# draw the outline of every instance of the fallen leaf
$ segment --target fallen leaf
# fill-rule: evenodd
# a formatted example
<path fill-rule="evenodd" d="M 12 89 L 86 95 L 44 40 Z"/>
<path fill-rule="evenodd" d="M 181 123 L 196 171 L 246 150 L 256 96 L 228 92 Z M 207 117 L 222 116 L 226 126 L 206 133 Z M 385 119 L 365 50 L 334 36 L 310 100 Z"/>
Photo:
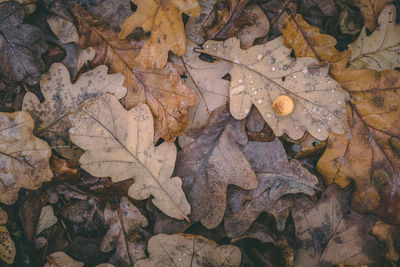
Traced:
<path fill-rule="evenodd" d="M 47 260 L 49 261 L 43 266 L 46 267 L 53 267 L 56 263 L 58 266 L 67 267 L 83 267 L 84 265 L 84 263 L 76 261 L 71 257 L 65 253 L 63 252 L 54 252 L 48 256 L 51 260 L 52 261 Z"/>
<path fill-rule="evenodd" d="M 319 1 L 311 0 L 299 0 L 299 8 L 298 12 L 302 14 L 307 21 L 311 24 L 317 27 L 324 29 L 333 29 L 337 26 L 338 20 L 337 18 L 338 14 L 338 10 L 336 5 L 336 1 L 332 0 L 317 0 Z"/>
<path fill-rule="evenodd" d="M 84 101 L 106 93 L 113 93 L 119 100 L 126 94 L 126 90 L 122 85 L 124 77 L 121 73 L 113 74 L 107 74 L 107 67 L 103 65 L 96 68 L 81 75 L 78 81 L 73 84 L 71 83 L 69 73 L 66 67 L 60 63 L 54 63 L 50 68 L 48 73 L 42 76 L 40 85 L 45 101 L 41 103 L 34 93 L 28 92 L 24 98 L 22 110 L 28 112 L 33 116 L 36 126 L 36 134 L 48 140 L 51 145 L 55 150 L 66 158 L 75 159 L 79 158 L 81 151 L 71 148 L 71 144 L 68 138 L 68 133 L 67 129 L 70 127 L 69 118 L 70 113 L 78 109 Z"/>
<path fill-rule="evenodd" d="M 155 143 L 160 137 L 170 142 L 174 141 L 177 135 L 183 135 L 188 124 L 188 108 L 197 104 L 198 98 L 194 90 L 184 85 L 184 81 L 181 77 L 184 73 L 184 69 L 175 64 L 167 63 L 165 68 L 158 70 L 146 70 L 140 69 L 134 59 L 135 59 L 142 45 L 142 42 L 137 42 L 129 38 L 125 40 L 117 40 L 117 34 L 101 24 L 97 22 L 85 11 L 79 5 L 75 5 L 73 9 L 74 14 L 79 22 L 78 27 L 80 34 L 80 45 L 85 48 L 91 46 L 95 47 L 96 51 L 96 57 L 90 62 L 94 65 L 105 64 L 109 66 L 112 72 L 121 72 L 125 77 L 124 87 L 127 87 L 127 95 L 125 101 L 125 107 L 129 109 L 140 103 L 146 103 L 150 108 L 155 119 Z"/>
<path fill-rule="evenodd" d="M 68 160 L 61 158 L 57 157 L 54 153 L 50 159 L 50 167 L 54 174 L 54 180 L 58 181 L 69 180 L 74 178 L 79 177 L 79 165 L 76 161 Z"/>
<path fill-rule="evenodd" d="M 92 101 L 88 101 L 80 110 L 69 116 L 72 127 L 69 131 L 70 139 L 77 145 L 86 151 L 79 160 L 81 167 L 90 174 L 97 177 L 111 177 L 113 182 L 118 182 L 134 177 L 135 183 L 129 188 L 128 195 L 135 199 L 142 200 L 153 196 L 152 203 L 169 216 L 179 219 L 187 219 L 186 214 L 190 214 L 190 206 L 181 188 L 182 181 L 179 177 L 170 178 L 173 172 L 176 155 L 176 149 L 175 144 L 163 143 L 155 148 L 153 144 L 153 119 L 149 108 L 144 104 L 139 104 L 129 111 L 125 110 L 114 96 L 107 94 Z"/>
<path fill-rule="evenodd" d="M 394 246 L 395 242 L 395 240 L 398 236 L 399 232 L 399 230 L 397 226 L 387 224 L 381 221 L 377 221 L 373 227 L 371 231 L 372 234 L 377 237 L 380 242 L 385 244 L 385 245 L 388 250 L 388 251 L 385 256 L 385 257 L 388 261 L 397 262 L 399 259 L 399 254 L 396 250 Z"/>
<path fill-rule="evenodd" d="M 343 1 L 359 8 L 360 10 L 366 26 L 370 31 L 374 31 L 378 25 L 378 17 L 381 12 L 387 4 L 388 4 L 394 1 L 392 0 L 345 0 Z"/>
<path fill-rule="evenodd" d="M 332 266 L 342 263 L 346 265 L 356 266 L 373 264 L 377 256 L 381 256 L 381 249 L 374 237 L 369 234 L 375 220 L 373 217 L 359 214 L 355 212 L 346 215 L 346 212 L 349 207 L 344 194 L 337 185 L 331 185 L 323 193 L 320 200 L 316 203 L 306 198 L 299 199 L 296 205 L 292 210 L 293 219 L 295 224 L 296 231 L 296 235 L 299 241 L 299 247 L 296 252 L 294 266 Z"/>
<path fill-rule="evenodd" d="M 250 163 L 258 178 L 258 187 L 252 191 L 238 190 L 232 190 L 228 200 L 230 212 L 226 212 L 225 219 L 225 229 L 229 237 L 238 237 L 248 230 L 253 222 L 263 212 L 267 212 L 273 214 L 276 218 L 278 230 L 283 230 L 289 212 L 289 208 L 293 203 L 291 197 L 281 198 L 288 194 L 305 193 L 303 194 L 314 195 L 320 188 L 318 178 L 303 168 L 299 162 L 295 160 L 288 161 L 283 145 L 276 139 L 272 142 L 250 142 L 241 148 L 242 152 Z"/>
<path fill-rule="evenodd" d="M 358 69 L 369 69 L 379 71 L 390 69 L 400 66 L 400 25 L 396 24 L 396 9 L 394 5 L 387 5 L 382 11 L 378 20 L 379 28 L 370 35 L 368 37 L 366 27 L 363 28 L 357 40 L 349 45 L 351 53 L 350 63 L 351 67 Z"/>
<path fill-rule="evenodd" d="M 116 248 L 115 254 L 111 257 L 110 262 L 119 266 L 131 266 L 139 260 L 147 257 L 145 252 L 147 241 L 147 237 L 142 234 L 143 230 L 140 228 L 148 226 L 148 221 L 134 205 L 129 201 L 127 197 L 122 197 L 119 206 L 119 210 L 113 210 L 108 204 L 105 209 L 104 214 L 105 224 L 110 226 L 110 227 L 103 239 L 101 246 L 101 250 L 104 252 L 110 252 Z"/>
<path fill-rule="evenodd" d="M 293 139 L 300 139 L 306 131 L 320 140 L 326 139 L 331 131 L 343 134 L 346 128 L 346 115 L 344 107 L 349 94 L 343 91 L 338 83 L 328 76 L 328 66 L 320 66 L 314 58 L 302 58 L 294 59 L 290 58 L 291 49 L 287 49 L 283 44 L 283 38 L 278 38 L 263 45 L 258 45 L 246 50 L 240 50 L 239 42 L 235 37 L 223 42 L 209 41 L 205 43 L 204 49 L 199 51 L 227 61 L 233 65 L 231 70 L 230 101 L 230 110 L 234 118 L 243 119 L 249 112 L 253 103 L 277 136 L 287 133 Z M 273 102 L 281 96 L 291 99 L 294 110 L 286 116 L 279 115 L 279 110 L 273 108 Z"/>
<path fill-rule="evenodd" d="M 13 84 L 19 81 L 23 81 L 31 85 L 36 84 L 40 78 L 40 74 L 44 69 L 44 64 L 40 57 L 47 49 L 47 44 L 43 41 L 44 36 L 40 30 L 35 26 L 23 23 L 25 12 L 22 6 L 15 2 L 8 2 L 0 3 L 0 63 L 0 76 L 3 81 L 10 84 Z"/>
<path fill-rule="evenodd" d="M 42 207 L 38 220 L 36 231 L 36 235 L 38 235 L 43 231 L 46 229 L 51 227 L 55 224 L 56 224 L 58 220 L 56 216 L 54 215 L 54 211 L 51 205 L 47 205 L 47 206 Z"/>
<path fill-rule="evenodd" d="M 355 35 L 359 33 L 361 30 L 363 26 L 363 21 L 359 11 L 357 11 L 349 7 L 346 3 L 342 2 L 336 2 L 338 6 L 339 10 L 339 26 L 342 33 L 345 34 Z"/>
<path fill-rule="evenodd" d="M 95 208 L 90 205 L 89 201 L 83 200 L 78 200 L 73 204 L 68 206 L 62 210 L 61 215 L 65 218 L 72 222 L 77 223 L 83 223 L 92 217 L 93 213 L 93 209 L 95 212 Z"/>
<path fill-rule="evenodd" d="M 239 266 L 241 261 L 241 252 L 236 246 L 230 245 L 225 245 L 219 246 L 214 242 L 201 236 L 186 234 L 177 234 L 173 235 L 159 234 L 150 239 L 148 244 L 149 258 L 136 263 L 135 266 L 139 267 L 154 266 L 226 266 Z"/>
<path fill-rule="evenodd" d="M 0 198 L 0 202 L 9 205 L 14 204 L 18 197 L 18 191 L 22 188 L 33 190 L 37 190 L 45 181 L 50 181 L 53 176 L 49 166 L 49 159 L 51 155 L 51 150 L 47 143 L 33 135 L 32 131 L 34 126 L 33 120 L 29 114 L 25 112 L 16 112 L 12 113 L 0 113 L 0 171 L 1 182 L 0 187 L 1 191 Z"/>
<path fill-rule="evenodd" d="M 16 249 L 14 241 L 11 238 L 9 232 L 5 226 L 1 225 L 0 226 L 0 259 L 6 263 L 8 264 L 12 264 L 16 255 Z"/>
<path fill-rule="evenodd" d="M 326 141 L 321 141 L 306 133 L 301 139 L 297 140 L 292 140 L 289 138 L 285 138 L 285 141 L 292 143 L 291 150 L 293 153 L 292 157 L 297 159 L 298 158 L 320 157 L 324 152 L 326 147 Z"/>
<path fill-rule="evenodd" d="M 4 211 L 4 209 L 0 207 L 0 225 L 3 225 L 7 223 L 8 219 L 8 215 L 6 211 Z"/>
<path fill-rule="evenodd" d="M 90 14 L 98 19 L 104 23 L 111 25 L 112 27 L 119 28 L 127 18 L 133 14 L 131 8 L 131 4 L 129 0 L 104 0 L 99 3 L 100 4 L 87 6 L 86 9 Z"/>
<path fill-rule="evenodd" d="M 145 32 L 151 31 L 150 39 L 146 40 L 136 60 L 144 67 L 149 68 L 162 68 L 166 65 L 168 57 L 168 52 L 171 51 L 180 56 L 185 53 L 186 45 L 186 41 L 182 19 L 182 13 L 186 13 L 187 15 L 197 17 L 200 13 L 200 7 L 197 0 L 172 0 L 162 1 L 132 0 L 138 7 L 135 13 L 127 19 L 122 26 L 119 38 L 124 39 L 137 27 L 142 27 Z"/>
<path fill-rule="evenodd" d="M 212 229 L 218 226 L 222 220 L 226 207 L 226 197 L 228 185 L 232 184 L 245 189 L 253 189 L 257 187 L 257 178 L 250 165 L 240 150 L 235 139 L 235 133 L 234 124 L 226 105 L 215 110 L 209 119 L 208 125 L 201 131 L 193 141 L 182 148 L 178 155 L 176 170 L 176 174 L 182 178 L 184 191 L 187 192 L 187 198 L 192 207 L 192 220 L 199 221 L 208 229 Z"/>

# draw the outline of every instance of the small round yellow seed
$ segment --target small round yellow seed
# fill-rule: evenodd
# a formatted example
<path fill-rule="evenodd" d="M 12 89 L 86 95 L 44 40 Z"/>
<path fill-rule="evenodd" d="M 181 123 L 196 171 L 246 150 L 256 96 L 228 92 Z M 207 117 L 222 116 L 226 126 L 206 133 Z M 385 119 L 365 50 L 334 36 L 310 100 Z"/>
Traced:
<path fill-rule="evenodd" d="M 294 103 L 292 99 L 289 96 L 285 95 L 280 95 L 280 96 L 276 98 L 273 102 L 273 109 L 275 113 L 281 116 L 286 116 L 293 112 L 294 107 Z"/>

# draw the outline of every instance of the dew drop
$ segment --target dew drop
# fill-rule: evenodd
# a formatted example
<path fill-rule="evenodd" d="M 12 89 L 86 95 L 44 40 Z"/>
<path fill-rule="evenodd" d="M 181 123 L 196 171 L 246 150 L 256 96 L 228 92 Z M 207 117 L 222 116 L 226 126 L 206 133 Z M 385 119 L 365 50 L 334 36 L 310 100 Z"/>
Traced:
<path fill-rule="evenodd" d="M 242 79 L 240 79 L 239 78 L 238 83 L 242 83 Z"/>
<path fill-rule="evenodd" d="M 244 112 L 246 115 L 249 111 L 249 109 L 245 109 Z"/>
<path fill-rule="evenodd" d="M 283 71 L 284 69 L 286 71 L 288 68 L 287 64 L 286 66 L 285 64 L 283 67 Z"/>
<path fill-rule="evenodd" d="M 334 93 L 334 90 L 331 90 L 331 93 Z"/>
<path fill-rule="evenodd" d="M 262 99 L 259 99 L 258 102 L 260 104 L 263 102 Z"/>
<path fill-rule="evenodd" d="M 259 60 L 261 60 L 263 56 L 260 54 L 257 56 L 258 61 Z"/>
<path fill-rule="evenodd" d="M 250 84 L 253 84 L 253 81 L 250 81 Z"/>
<path fill-rule="evenodd" d="M 206 45 L 207 50 L 209 47 L 209 45 Z"/>
<path fill-rule="evenodd" d="M 296 78 L 298 76 L 294 75 L 293 74 L 293 78 Z"/>
<path fill-rule="evenodd" d="M 321 132 L 321 129 L 319 128 L 316 130 L 319 132 Z"/>
<path fill-rule="evenodd" d="M 308 69 L 306 68 L 305 70 L 304 68 L 302 72 L 304 73 L 308 73 Z"/>
<path fill-rule="evenodd" d="M 267 113 L 266 117 L 268 118 L 272 118 L 272 115 L 269 113 Z"/>
<path fill-rule="evenodd" d="M 216 51 L 217 49 L 218 48 L 214 47 L 213 50 Z"/>
<path fill-rule="evenodd" d="M 331 120 L 331 117 L 328 117 L 328 120 Z"/>
<path fill-rule="evenodd" d="M 257 95 L 258 92 L 256 91 L 254 91 L 254 95 Z"/>
<path fill-rule="evenodd" d="M 272 67 L 272 71 L 275 71 L 275 67 Z"/>
<path fill-rule="evenodd" d="M 341 103 L 341 101 L 336 102 L 340 105 Z"/>

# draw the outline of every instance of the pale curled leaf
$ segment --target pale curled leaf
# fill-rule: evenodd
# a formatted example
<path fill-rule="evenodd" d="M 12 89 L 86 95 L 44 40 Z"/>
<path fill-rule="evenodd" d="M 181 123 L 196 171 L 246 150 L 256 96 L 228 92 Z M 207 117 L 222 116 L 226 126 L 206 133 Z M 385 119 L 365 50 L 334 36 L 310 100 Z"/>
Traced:
<path fill-rule="evenodd" d="M 48 206 L 44 206 L 41 210 L 36 229 L 36 234 L 34 235 L 39 235 L 40 233 L 46 229 L 51 227 L 55 224 L 56 224 L 58 220 L 56 216 L 54 215 L 54 211 L 51 205 L 46 205 Z"/>
<path fill-rule="evenodd" d="M 247 116 L 253 103 L 277 136 L 287 133 L 293 139 L 300 139 L 306 131 L 321 140 L 326 139 L 331 131 L 343 134 L 346 128 L 346 115 L 344 106 L 349 94 L 341 89 L 340 85 L 328 76 L 328 66 L 322 66 L 313 58 L 302 58 L 294 59 L 290 57 L 291 49 L 287 49 L 283 44 L 283 40 L 281 37 L 262 45 L 258 45 L 246 50 L 240 49 L 238 38 L 232 38 L 223 42 L 209 41 L 205 43 L 203 52 L 230 62 L 233 66 L 231 71 L 230 100 L 230 111 L 235 119 L 242 119 Z M 275 113 L 271 103 L 278 97 L 284 94 L 288 96 L 294 101 L 294 111 L 287 116 L 281 116 Z"/>
<path fill-rule="evenodd" d="M 0 225 L 0 259 L 4 261 L 4 262 L 8 264 L 12 264 L 16 255 L 16 249 L 14 241 L 11 238 L 8 229 L 4 226 Z"/>
<path fill-rule="evenodd" d="M 65 253 L 60 251 L 61 252 L 55 252 L 49 255 L 48 257 L 59 266 L 66 267 L 83 267 L 84 265 L 84 263 L 76 261 L 71 257 Z M 47 262 L 44 266 L 45 267 L 54 267 L 54 266 L 51 262 Z"/>
<path fill-rule="evenodd" d="M 185 219 L 190 212 L 190 207 L 181 188 L 182 183 L 179 177 L 171 178 L 177 153 L 175 144 L 163 143 L 155 148 L 153 144 L 153 119 L 149 109 L 145 104 L 140 104 L 127 112 L 114 96 L 107 94 L 87 103 L 79 110 L 69 116 L 72 127 L 69 132 L 71 140 L 86 151 L 79 160 L 81 167 L 95 177 L 111 177 L 113 182 L 134 178 L 135 182 L 129 189 L 128 193 L 132 198 L 140 200 L 149 198 L 152 194 L 154 205 L 169 216 L 179 219 Z"/>
<path fill-rule="evenodd" d="M 126 93 L 126 88 L 122 86 L 124 77 L 121 73 L 111 74 L 107 74 L 107 67 L 103 65 L 96 68 L 81 75 L 78 81 L 73 84 L 71 83 L 69 73 L 66 67 L 60 63 L 55 63 L 50 68 L 48 73 L 42 76 L 40 86 L 45 100 L 42 104 L 37 97 L 33 93 L 29 92 L 25 95 L 22 110 L 30 113 L 34 119 L 38 135 L 47 139 L 52 146 L 54 146 L 56 151 L 68 158 L 75 158 L 76 156 L 73 150 L 67 148 L 70 143 L 68 139 L 68 129 L 70 125 L 68 119 L 69 114 L 80 107 L 85 100 L 94 98 L 105 93 L 112 93 L 120 100 Z"/>
<path fill-rule="evenodd" d="M 13 204 L 17 199 L 20 188 L 35 190 L 39 188 L 43 182 L 51 180 L 53 175 L 49 165 L 49 159 L 51 155 L 51 150 L 46 142 L 34 136 L 32 133 L 34 125 L 33 120 L 29 114 L 25 112 L 15 112 L 13 113 L 0 113 L 0 202 L 7 204 Z"/>
<path fill-rule="evenodd" d="M 204 266 L 215 267 L 219 266 L 230 267 L 239 266 L 241 261 L 241 254 L 240 249 L 232 245 L 225 245 L 219 246 L 213 241 L 200 236 L 185 234 L 165 235 L 167 234 L 158 234 L 150 239 L 148 244 L 149 258 L 141 261 L 137 262 L 135 266 L 140 267 L 144 267 L 163 266 L 167 267 L 172 266 L 176 267 L 177 266 Z"/>
<path fill-rule="evenodd" d="M 390 69 L 400 66 L 400 25 L 396 24 L 396 9 L 394 5 L 388 5 L 381 13 L 378 20 L 379 26 L 373 33 L 367 36 L 367 32 L 366 27 L 363 28 L 357 40 L 349 45 L 351 52 L 350 65 L 357 69 L 369 69 L 379 71 Z"/>

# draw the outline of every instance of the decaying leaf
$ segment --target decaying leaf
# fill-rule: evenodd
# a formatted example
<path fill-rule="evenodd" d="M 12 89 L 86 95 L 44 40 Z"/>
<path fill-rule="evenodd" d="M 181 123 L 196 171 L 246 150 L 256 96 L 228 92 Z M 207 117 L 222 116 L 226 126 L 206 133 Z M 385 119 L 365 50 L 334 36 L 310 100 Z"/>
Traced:
<path fill-rule="evenodd" d="M 40 57 L 47 49 L 47 44 L 43 41 L 44 37 L 41 31 L 35 26 L 23 23 L 23 19 L 25 15 L 24 8 L 16 2 L 11 1 L 0 3 L 0 78 L 7 83 L 13 84 L 19 81 L 24 81 L 27 83 L 32 85 L 37 83 L 40 77 L 40 73 L 44 70 L 44 64 Z"/>
<path fill-rule="evenodd" d="M 243 119 L 249 112 L 253 103 L 277 136 L 287 133 L 293 139 L 300 139 L 306 131 L 320 140 L 326 139 L 331 131 L 343 134 L 346 128 L 346 115 L 344 107 L 349 94 L 342 90 L 339 84 L 328 76 L 328 66 L 322 66 L 313 58 L 302 58 L 294 59 L 290 57 L 291 50 L 286 48 L 283 44 L 283 38 L 278 38 L 263 45 L 258 45 L 246 50 L 241 50 L 238 39 L 232 38 L 223 42 L 209 41 L 205 43 L 204 49 L 199 51 L 227 61 L 233 65 L 231 70 L 230 99 L 230 110 L 234 118 Z M 289 97 L 294 105 L 293 111 L 286 116 L 281 116 L 273 106 L 273 102 L 282 95 Z"/>
<path fill-rule="evenodd" d="M 6 211 L 0 207 L 0 225 L 3 225 L 7 223 L 8 219 L 8 215 Z"/>
<path fill-rule="evenodd" d="M 396 9 L 394 5 L 389 5 L 384 8 L 380 15 L 378 20 L 379 26 L 378 30 L 374 31 L 371 35 L 367 36 L 367 32 L 366 27 L 363 28 L 357 40 L 348 46 L 351 52 L 350 65 L 357 69 L 369 69 L 379 71 L 390 69 L 400 66 L 400 25 L 396 24 Z"/>
<path fill-rule="evenodd" d="M 184 74 L 184 69 L 175 64 L 168 63 L 163 69 L 155 70 L 143 70 L 138 67 L 135 59 L 143 43 L 135 41 L 130 38 L 123 40 L 117 40 L 118 34 L 112 31 L 102 24 L 95 20 L 79 5 L 75 5 L 73 11 L 79 23 L 78 28 L 80 35 L 80 45 L 85 48 L 92 46 L 96 48 L 96 57 L 91 61 L 92 65 L 107 64 L 112 72 L 121 72 L 125 77 L 124 85 L 127 89 L 127 95 L 125 101 L 125 107 L 129 109 L 140 103 L 146 103 L 150 108 L 155 120 L 155 140 L 157 141 L 160 137 L 167 141 L 172 142 L 179 135 L 183 135 L 188 124 L 188 108 L 197 104 L 198 98 L 194 90 L 184 85 L 184 80 L 180 77 Z"/>
<path fill-rule="evenodd" d="M 72 222 L 79 223 L 83 223 L 92 217 L 95 211 L 95 208 L 91 206 L 91 204 L 86 200 L 78 200 L 73 204 L 68 206 L 64 209 L 61 211 L 62 216 Z"/>
<path fill-rule="evenodd" d="M 4 261 L 4 262 L 8 264 L 13 264 L 16 253 L 16 248 L 14 242 L 11 238 L 9 232 L 5 226 L 1 225 L 0 226 L 0 259 Z"/>
<path fill-rule="evenodd" d="M 345 3 L 343 2 L 336 2 L 338 6 L 339 10 L 339 25 L 340 29 L 343 34 L 349 34 L 354 35 L 358 34 L 361 30 L 363 26 L 363 22 L 361 16 L 358 11 L 351 8 Z"/>
<path fill-rule="evenodd" d="M 51 150 L 48 144 L 44 141 L 34 136 L 32 132 L 34 125 L 32 117 L 27 112 L 16 112 L 12 113 L 0 113 L 0 192 L 0 202 L 7 204 L 13 204 L 17 200 L 19 188 L 24 188 L 32 190 L 36 190 L 41 186 L 43 182 L 51 180 L 53 175 L 49 165 L 49 159 L 51 155 Z"/>
<path fill-rule="evenodd" d="M 167 234 L 158 234 L 150 239 L 148 244 L 149 258 L 136 263 L 135 266 L 139 267 L 166 266 L 208 266 L 212 267 L 221 266 L 239 266 L 241 261 L 241 254 L 240 249 L 232 245 L 225 245 L 219 246 L 214 242 L 201 236 L 185 234 L 165 235 Z"/>
<path fill-rule="evenodd" d="M 258 187 L 252 191 L 238 190 L 234 190 L 230 191 L 229 200 L 229 207 L 230 211 L 225 214 L 225 229 L 229 237 L 238 237 L 248 230 L 252 223 L 263 212 L 267 212 L 273 214 L 276 219 L 278 229 L 283 231 L 289 210 L 293 203 L 291 197 L 281 197 L 288 194 L 302 193 L 311 195 L 320 190 L 318 178 L 313 175 L 300 165 L 302 164 L 295 160 L 288 161 L 284 148 L 279 140 L 276 139 L 272 142 L 250 142 L 241 148 L 242 152 L 250 163 L 258 178 Z"/>
<path fill-rule="evenodd" d="M 55 224 L 56 224 L 58 220 L 56 216 L 54 215 L 54 211 L 51 205 L 47 205 L 42 208 L 38 220 L 36 231 L 36 235 L 38 235 L 44 230 L 51 227 Z"/>
<path fill-rule="evenodd" d="M 105 209 L 104 214 L 105 224 L 110 226 L 110 228 L 104 237 L 101 246 L 101 250 L 104 252 L 109 252 L 116 248 L 115 254 L 111 257 L 110 262 L 119 266 L 131 266 L 139 260 L 147 257 L 145 252 L 147 241 L 147 236 L 143 236 L 143 230 L 140 228 L 148 226 L 148 221 L 134 205 L 129 201 L 127 197 L 122 197 L 119 206 L 119 210 L 113 210 L 108 204 Z"/>
<path fill-rule="evenodd" d="M 374 31 L 378 25 L 378 17 L 381 12 L 387 4 L 388 4 L 394 1 L 392 0 L 343 0 L 346 2 L 359 8 L 363 17 L 364 21 L 364 23 L 366 26 L 370 31 Z"/>
<path fill-rule="evenodd" d="M 232 119 L 226 105 L 215 110 L 210 117 L 208 124 L 197 136 L 194 141 L 184 146 L 178 154 L 176 170 L 176 174 L 182 178 L 183 182 L 183 188 L 187 195 L 188 200 L 192 207 L 192 213 L 191 218 L 195 221 L 200 221 L 207 229 L 212 229 L 218 226 L 222 220 L 226 207 L 226 200 L 227 188 L 230 183 L 245 189 L 253 189 L 257 187 L 257 178 L 250 165 L 240 150 L 236 140 L 234 125 L 236 122 Z"/>
<path fill-rule="evenodd" d="M 385 245 L 388 250 L 388 251 L 385 256 L 385 258 L 389 261 L 395 262 L 399 260 L 399 254 L 396 250 L 394 246 L 395 242 L 395 240 L 398 236 L 399 232 L 398 226 L 392 225 L 387 224 L 381 221 L 377 221 L 373 227 L 371 231 L 372 234 L 377 237 L 380 242 L 385 244 Z"/>
<path fill-rule="evenodd" d="M 79 108 L 84 101 L 106 93 L 112 93 L 120 100 L 126 93 L 126 88 L 122 86 L 124 77 L 121 73 L 111 74 L 107 74 L 107 67 L 103 65 L 96 68 L 81 75 L 78 81 L 73 84 L 71 83 L 69 73 L 66 67 L 60 63 L 54 63 L 50 68 L 48 73 L 42 76 L 40 86 L 45 100 L 42 104 L 34 93 L 28 92 L 24 98 L 22 110 L 30 113 L 35 120 L 36 132 L 39 136 L 46 138 L 56 151 L 63 155 L 64 157 L 73 159 L 78 158 L 81 152 L 71 148 L 71 144 L 68 138 L 68 132 L 67 130 L 70 126 L 68 117 L 70 113 Z"/>
<path fill-rule="evenodd" d="M 300 246 L 296 252 L 294 266 L 333 266 L 341 263 L 352 266 L 365 264 L 368 265 L 374 263 L 376 257 L 382 254 L 375 238 L 369 234 L 375 220 L 374 217 L 362 215 L 353 211 L 349 214 L 345 214 L 349 207 L 344 194 L 337 185 L 331 185 L 323 193 L 320 200 L 316 203 L 306 198 L 301 198 L 292 210 L 293 219 L 295 224 L 296 231 L 296 235 L 300 242 Z"/>
<path fill-rule="evenodd" d="M 103 22 L 109 24 L 113 27 L 119 28 L 128 17 L 132 15 L 131 4 L 129 0 L 103 0 L 98 4 L 89 6 L 86 8 L 89 13 Z"/>
<path fill-rule="evenodd" d="M 76 261 L 71 257 L 65 253 L 63 252 L 55 252 L 47 256 L 51 259 L 43 266 L 46 267 L 53 267 L 56 263 L 58 266 L 69 267 L 83 267 L 84 265 L 84 263 Z"/>
<path fill-rule="evenodd" d="M 179 177 L 171 178 L 177 153 L 175 145 L 165 142 L 155 148 L 153 144 L 153 119 L 149 108 L 143 103 L 128 111 L 124 109 L 117 99 L 109 93 L 92 101 L 88 101 L 80 110 L 70 115 L 69 119 L 73 127 L 69 131 L 71 141 L 86 151 L 79 160 L 81 167 L 92 175 L 98 177 L 111 177 L 113 182 L 119 182 L 127 179 L 134 178 L 135 182 L 129 189 L 128 193 L 132 198 L 140 200 L 153 196 L 152 203 L 169 216 L 179 219 L 187 219 L 186 215 L 190 213 L 190 206 L 181 188 L 182 181 Z"/>
<path fill-rule="evenodd" d="M 127 19 L 122 26 L 119 37 L 122 39 L 126 38 L 135 28 L 142 27 L 145 32 L 151 31 L 151 35 L 149 39 L 145 41 L 144 45 L 141 49 L 140 53 L 136 59 L 143 67 L 150 68 L 162 68 L 166 65 L 168 57 L 168 52 L 171 51 L 180 56 L 185 53 L 186 45 L 186 41 L 182 19 L 182 13 L 197 17 L 200 13 L 200 7 L 197 0 L 158 0 L 154 1 L 140 0 L 132 0 L 138 7 L 135 13 Z"/>

